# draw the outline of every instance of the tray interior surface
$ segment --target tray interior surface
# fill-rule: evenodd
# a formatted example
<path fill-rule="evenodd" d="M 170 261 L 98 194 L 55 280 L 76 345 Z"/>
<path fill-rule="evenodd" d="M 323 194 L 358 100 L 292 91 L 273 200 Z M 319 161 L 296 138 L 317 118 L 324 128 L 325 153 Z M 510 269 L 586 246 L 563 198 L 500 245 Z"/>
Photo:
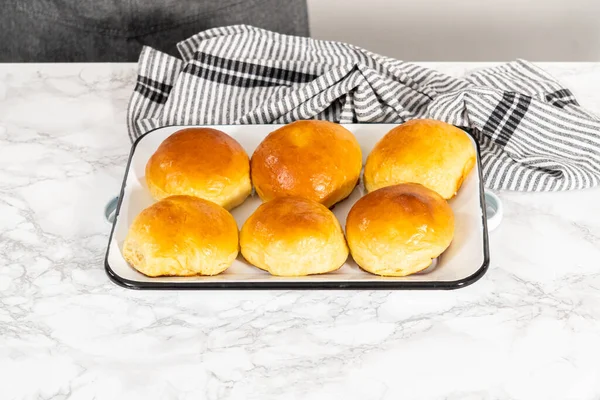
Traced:
<path fill-rule="evenodd" d="M 346 263 L 338 270 L 327 274 L 302 277 L 276 277 L 247 263 L 240 254 L 231 267 L 221 274 L 213 276 L 177 277 L 164 277 L 150 278 L 138 272 L 125 261 L 121 251 L 127 232 L 135 217 L 153 202 L 145 182 L 145 164 L 164 139 L 184 126 L 158 128 L 142 137 L 134 146 L 124 182 L 124 186 L 106 257 L 107 272 L 118 283 L 140 288 L 166 286 L 173 288 L 192 285 L 199 288 L 220 283 L 224 287 L 230 284 L 254 282 L 263 286 L 283 287 L 287 284 L 300 282 L 313 283 L 318 287 L 318 282 L 338 283 L 367 282 L 372 286 L 386 282 L 397 282 L 399 287 L 410 282 L 433 283 L 449 283 L 463 281 L 482 272 L 487 260 L 487 238 L 479 161 L 465 180 L 457 196 L 449 201 L 455 215 L 455 237 L 449 248 L 424 272 L 406 277 L 381 277 L 365 272 L 349 257 Z M 236 139 L 250 155 L 266 135 L 282 125 L 226 125 L 210 127 L 221 130 Z M 353 132 L 361 146 L 364 161 L 378 140 L 397 124 L 349 124 L 344 126 Z M 349 197 L 333 207 L 332 210 L 344 228 L 347 215 L 353 204 L 366 193 L 362 180 Z M 262 202 L 255 192 L 240 206 L 231 211 L 240 229 L 246 219 Z"/>

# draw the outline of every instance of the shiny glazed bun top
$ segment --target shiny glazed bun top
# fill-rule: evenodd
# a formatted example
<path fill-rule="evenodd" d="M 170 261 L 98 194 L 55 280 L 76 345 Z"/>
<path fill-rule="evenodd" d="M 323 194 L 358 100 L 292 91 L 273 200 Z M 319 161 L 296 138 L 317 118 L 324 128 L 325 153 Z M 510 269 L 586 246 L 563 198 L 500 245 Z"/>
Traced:
<path fill-rule="evenodd" d="M 337 269 L 343 265 L 348 256 L 348 250 L 341 227 L 334 214 L 322 204 L 300 197 L 279 197 L 261 205 L 246 221 L 241 229 L 240 240 L 242 254 L 248 262 L 275 275 L 284 276 L 300 276 L 323 273 Z"/>
<path fill-rule="evenodd" d="M 163 141 L 159 147 L 149 160 L 146 167 L 146 179 L 148 187 L 153 197 L 158 200 L 171 195 L 189 195 L 209 200 L 228 209 L 232 208 L 242 203 L 251 191 L 248 156 L 238 142 L 223 132 L 210 128 L 188 128 L 176 132 Z"/>
<path fill-rule="evenodd" d="M 312 120 L 304 120 L 291 123 L 270 133 L 255 150 L 251 161 L 252 181 L 260 197 L 265 201 L 284 196 L 297 196 L 311 199 L 329 207 L 344 199 L 352 192 L 359 178 L 362 165 L 362 156 L 360 146 L 352 133 L 340 125 L 328 121 Z"/>
<path fill-rule="evenodd" d="M 409 182 L 419 183 L 437 192 L 445 199 L 449 199 L 456 195 L 464 180 L 472 169 L 476 161 L 476 152 L 472 142 L 468 135 L 462 130 L 444 122 L 433 120 L 411 120 L 394 128 L 379 141 L 368 156 L 365 167 L 364 176 L 366 188 L 368 192 L 387 186 Z"/>
<path fill-rule="evenodd" d="M 434 258 L 438 257 L 450 244 L 454 235 L 454 214 L 447 202 L 437 193 L 419 184 L 410 183 L 388 186 L 369 193 L 356 202 L 348 215 L 346 223 L 346 235 L 353 259 L 364 269 L 375 274 L 387 276 L 403 276 L 418 272 L 428 267 Z"/>
<path fill-rule="evenodd" d="M 226 269 L 236 257 L 238 252 L 238 229 L 233 216 L 222 207 L 212 202 L 191 196 L 171 196 L 156 203 L 145 209 L 134 219 L 123 246 L 123 254 L 125 259 L 140 272 L 148 276 L 170 276 L 215 275 Z"/>

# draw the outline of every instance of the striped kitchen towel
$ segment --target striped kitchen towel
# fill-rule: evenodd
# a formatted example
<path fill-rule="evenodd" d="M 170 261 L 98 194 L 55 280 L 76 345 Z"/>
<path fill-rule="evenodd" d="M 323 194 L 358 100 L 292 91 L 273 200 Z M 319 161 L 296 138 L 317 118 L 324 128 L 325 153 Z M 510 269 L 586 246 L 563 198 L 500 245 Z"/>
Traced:
<path fill-rule="evenodd" d="M 480 144 L 485 183 L 488 188 L 527 191 L 552 191 L 589 188 L 600 182 L 600 118 L 580 107 L 573 95 L 548 74 L 534 65 L 522 60 L 474 72 L 462 78 L 456 78 L 413 64 L 378 55 L 352 45 L 283 35 L 249 26 L 239 25 L 204 31 L 178 44 L 181 60 L 147 47 L 141 52 L 137 82 L 128 110 L 128 128 L 132 140 L 154 128 L 169 125 L 189 125 L 285 123 L 300 119 L 324 119 L 342 123 L 397 123 L 416 118 L 432 118 L 470 129 Z"/>

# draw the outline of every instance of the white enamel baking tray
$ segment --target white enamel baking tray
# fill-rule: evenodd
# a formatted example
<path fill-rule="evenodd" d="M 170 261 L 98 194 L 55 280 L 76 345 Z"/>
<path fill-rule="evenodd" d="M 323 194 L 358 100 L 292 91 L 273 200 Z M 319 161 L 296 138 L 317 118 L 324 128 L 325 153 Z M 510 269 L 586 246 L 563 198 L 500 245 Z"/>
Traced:
<path fill-rule="evenodd" d="M 338 270 L 327 274 L 302 277 L 276 277 L 247 263 L 240 254 L 231 267 L 218 276 L 168 277 L 150 278 L 138 272 L 128 264 L 122 256 L 122 246 L 129 228 L 136 216 L 153 202 L 145 182 L 145 167 L 148 160 L 165 138 L 185 126 L 174 126 L 156 129 L 142 136 L 133 144 L 120 195 L 105 260 L 106 271 L 111 280 L 125 287 L 135 289 L 453 289 L 463 287 L 476 281 L 486 272 L 489 262 L 489 252 L 485 205 L 478 145 L 472 138 L 473 146 L 477 149 L 478 161 L 456 197 L 449 202 L 455 214 L 455 237 L 449 248 L 424 272 L 406 277 L 380 277 L 366 272 L 359 268 L 351 258 Z M 266 135 L 282 125 L 225 125 L 212 127 L 221 130 L 236 139 L 250 155 Z M 349 124 L 344 126 L 353 132 L 361 146 L 364 161 L 376 142 L 397 124 Z M 348 212 L 354 203 L 366 193 L 362 180 L 347 199 L 334 206 L 332 210 L 344 228 Z M 254 192 L 243 204 L 232 211 L 239 228 L 262 201 Z"/>

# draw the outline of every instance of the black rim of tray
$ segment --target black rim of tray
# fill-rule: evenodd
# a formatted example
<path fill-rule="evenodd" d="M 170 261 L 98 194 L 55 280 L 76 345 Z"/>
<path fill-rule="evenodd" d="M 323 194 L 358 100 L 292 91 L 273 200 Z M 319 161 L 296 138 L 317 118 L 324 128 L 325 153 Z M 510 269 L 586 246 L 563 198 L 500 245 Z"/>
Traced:
<path fill-rule="evenodd" d="M 121 277 L 112 270 L 108 261 L 110 247 L 123 200 L 128 175 L 134 152 L 139 142 L 145 137 L 158 129 L 177 127 L 180 125 L 171 125 L 153 129 L 140 136 L 132 145 L 128 159 L 111 230 L 104 262 L 106 272 L 111 281 L 124 288 L 142 290 L 259 290 L 273 289 L 278 290 L 347 290 L 362 289 L 375 290 L 379 289 L 386 290 L 395 290 L 399 289 L 406 290 L 429 290 L 433 289 L 450 290 L 462 288 L 472 284 L 478 280 L 487 272 L 490 261 L 487 220 L 480 153 L 480 145 L 469 128 L 459 127 L 473 138 L 477 151 L 477 160 L 479 175 L 480 198 L 483 232 L 483 242 L 484 258 L 483 263 L 477 271 L 468 277 L 454 281 L 430 281 L 422 282 L 393 280 L 387 281 L 383 280 L 379 281 L 300 281 L 246 282 L 145 282 L 132 280 Z"/>

